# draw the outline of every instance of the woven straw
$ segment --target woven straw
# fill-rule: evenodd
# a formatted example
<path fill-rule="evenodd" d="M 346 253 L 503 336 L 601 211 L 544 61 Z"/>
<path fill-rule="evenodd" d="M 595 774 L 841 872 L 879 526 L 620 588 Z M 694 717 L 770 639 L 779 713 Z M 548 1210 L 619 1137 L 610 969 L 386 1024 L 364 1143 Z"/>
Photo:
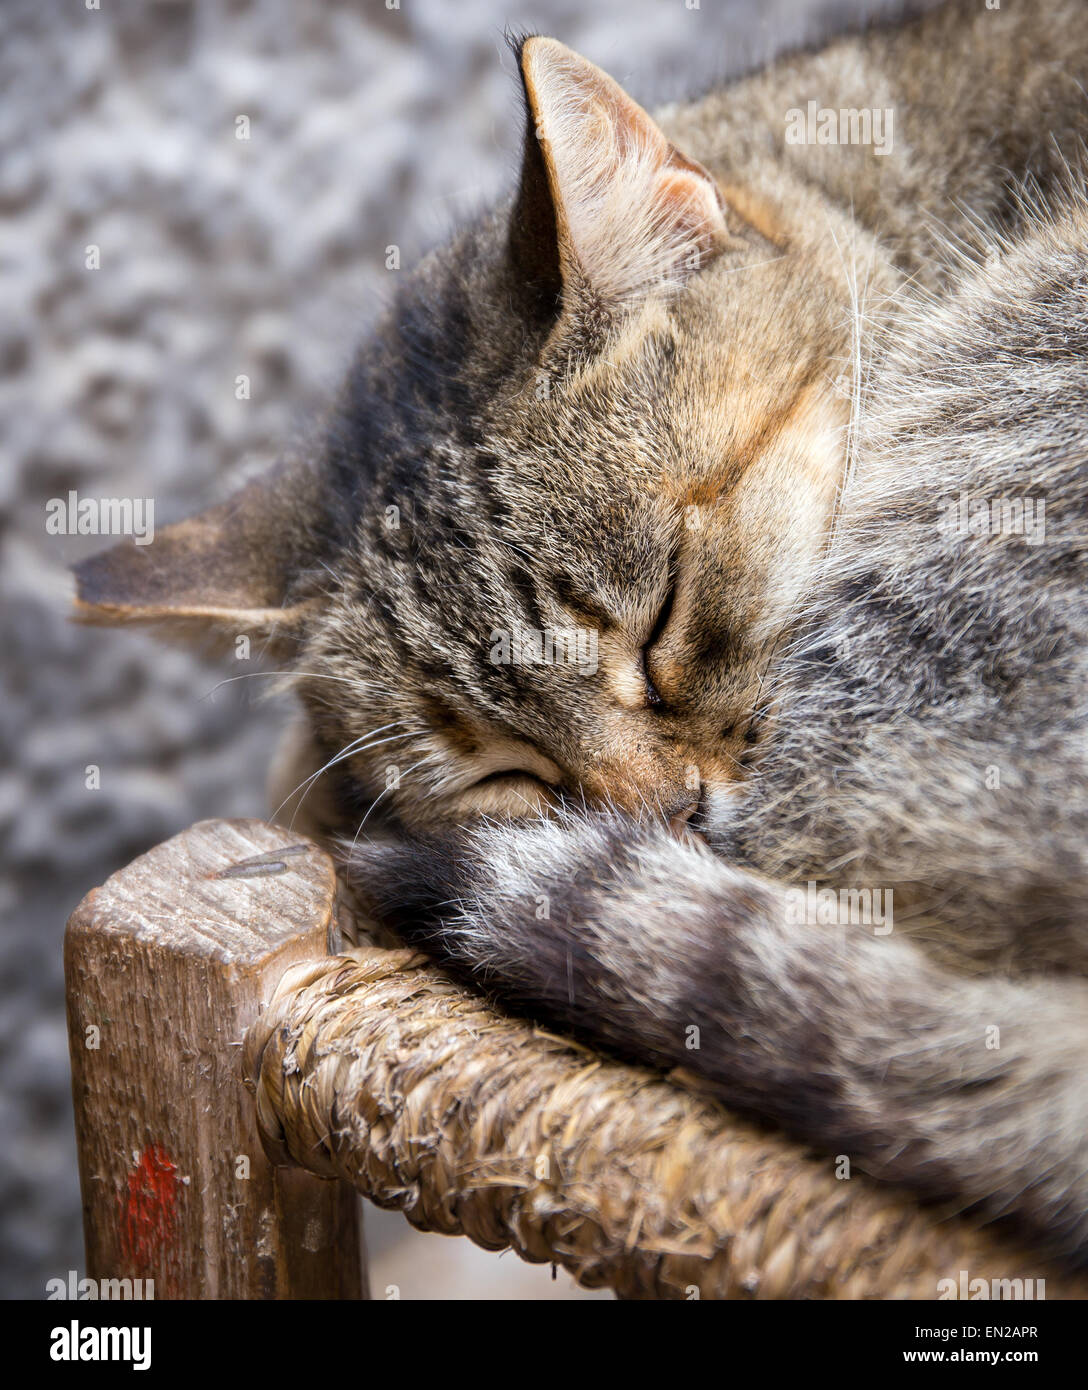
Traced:
<path fill-rule="evenodd" d="M 1046 1296 L 1088 1296 L 1088 1287 L 962 1219 L 939 1220 L 904 1196 L 861 1177 L 836 1179 L 834 1161 L 732 1117 L 708 1099 L 641 1069 L 614 1063 L 500 1013 L 410 952 L 367 946 L 289 971 L 245 1043 L 244 1072 L 256 1098 L 261 1137 L 272 1160 L 347 1180 L 380 1206 L 399 1209 L 420 1229 L 466 1236 L 487 1249 L 512 1248 L 529 1261 L 559 1263 L 588 1287 L 607 1286 L 629 1298 L 936 1298 L 941 1278 L 1047 1278 Z"/>

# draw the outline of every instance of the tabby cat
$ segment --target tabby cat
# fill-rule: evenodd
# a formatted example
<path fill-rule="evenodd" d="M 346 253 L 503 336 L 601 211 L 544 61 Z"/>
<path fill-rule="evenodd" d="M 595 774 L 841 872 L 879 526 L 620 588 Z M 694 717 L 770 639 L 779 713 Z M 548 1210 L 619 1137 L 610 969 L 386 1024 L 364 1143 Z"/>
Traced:
<path fill-rule="evenodd" d="M 651 117 L 602 71 L 549 37 L 515 44 L 529 119 L 517 191 L 407 275 L 386 318 L 362 346 L 313 458 L 287 464 L 205 515 L 165 530 L 148 552 L 120 547 L 80 566 L 78 611 L 88 621 L 169 623 L 258 635 L 296 671 L 304 722 L 282 790 L 340 850 L 346 874 L 374 915 L 513 1007 L 624 1057 L 696 1073 L 721 1097 L 881 1176 L 1005 1221 L 1073 1264 L 1088 1261 L 1088 585 L 1088 199 L 1076 159 L 1088 120 L 1088 7 L 1080 0 L 960 0 L 901 24 L 839 39 Z"/>

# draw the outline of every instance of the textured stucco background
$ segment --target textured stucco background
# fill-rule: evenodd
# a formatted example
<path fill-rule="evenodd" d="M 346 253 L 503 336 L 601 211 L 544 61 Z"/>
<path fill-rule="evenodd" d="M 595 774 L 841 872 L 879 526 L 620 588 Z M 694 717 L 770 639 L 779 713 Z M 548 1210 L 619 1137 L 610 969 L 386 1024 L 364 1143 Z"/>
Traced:
<path fill-rule="evenodd" d="M 81 1266 L 81 1237 L 63 1010 L 61 943 L 65 918 L 84 892 L 135 855 L 201 816 L 264 813 L 263 778 L 283 712 L 259 697 L 260 678 L 214 687 L 240 670 L 155 645 L 148 637 L 69 626 L 67 564 L 103 542 L 46 535 L 45 501 L 68 495 L 154 498 L 158 526 L 216 500 L 306 432 L 389 284 L 385 247 L 398 244 L 405 269 L 459 217 L 511 180 L 521 127 L 503 26 L 552 32 L 606 67 L 645 102 L 681 94 L 853 14 L 887 7 L 874 0 L 570 0 L 419 0 L 381 1 L 251 0 L 4 0 L 0 17 L 0 575 L 3 590 L 0 797 L 0 1294 L 40 1298 L 46 1278 Z M 395 1282 L 403 1297 L 570 1297 L 570 1282 L 450 1240 L 413 1234 L 401 1218 L 369 1213 L 376 1297 Z M 236 400 L 235 379 L 250 377 L 251 399 Z M 100 768 L 100 790 L 86 788 L 88 766 Z M 238 116 L 249 117 L 250 139 L 236 139 Z M 85 268 L 90 245 L 99 247 L 100 269 Z"/>

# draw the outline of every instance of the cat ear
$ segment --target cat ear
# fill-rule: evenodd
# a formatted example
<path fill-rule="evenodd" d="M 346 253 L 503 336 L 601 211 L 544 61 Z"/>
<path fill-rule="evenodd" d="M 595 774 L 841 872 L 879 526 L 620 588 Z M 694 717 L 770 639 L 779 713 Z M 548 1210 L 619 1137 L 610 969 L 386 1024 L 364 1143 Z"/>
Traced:
<path fill-rule="evenodd" d="M 75 565 L 75 620 L 96 625 L 156 624 L 169 636 L 234 640 L 245 635 L 260 643 L 263 650 L 284 654 L 293 649 L 315 600 L 293 601 L 292 583 L 307 566 L 307 553 L 312 549 L 306 517 L 314 483 L 307 473 L 282 467 L 248 484 L 225 502 L 197 516 L 163 528 L 146 546 L 127 541 Z"/>
<path fill-rule="evenodd" d="M 631 300 L 657 286 L 679 286 L 724 248 L 729 239 L 724 203 L 709 172 L 673 147 L 652 119 L 604 72 L 554 39 L 534 37 L 523 42 L 519 56 L 530 121 L 520 187 L 512 221 L 511 244 L 515 266 L 544 298 L 588 292 L 605 306 Z"/>

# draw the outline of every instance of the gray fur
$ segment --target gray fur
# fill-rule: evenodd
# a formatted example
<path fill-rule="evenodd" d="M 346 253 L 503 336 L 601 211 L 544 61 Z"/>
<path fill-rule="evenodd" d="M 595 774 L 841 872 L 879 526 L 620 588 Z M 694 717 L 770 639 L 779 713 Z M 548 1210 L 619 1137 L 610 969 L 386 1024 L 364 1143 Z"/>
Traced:
<path fill-rule="evenodd" d="M 958 169 L 969 215 L 948 198 L 950 171 L 889 213 L 872 188 L 854 204 L 878 243 L 869 263 L 878 284 L 889 260 L 915 276 L 908 296 L 887 288 L 868 318 L 851 461 L 830 545 L 759 673 L 763 740 L 748 756 L 749 780 L 708 798 L 700 827 L 721 858 L 678 844 L 651 823 L 571 808 L 552 825 L 487 824 L 464 839 L 418 843 L 407 851 L 353 849 L 354 877 L 377 911 L 503 998 L 625 1055 L 698 1072 L 725 1098 L 857 1159 L 869 1171 L 1007 1218 L 1076 1262 L 1088 1255 L 1088 986 L 1088 775 L 1086 729 L 1088 626 L 1088 223 L 1083 196 L 1059 189 L 1060 148 L 1037 123 L 1002 143 L 1032 151 L 1000 196 L 977 149 L 957 148 L 970 124 L 960 111 L 921 127 Z M 893 934 L 790 923 L 782 885 L 812 882 L 893 892 Z M 948 536 L 941 517 L 958 495 L 1045 498 L 1046 539 Z M 1048 117 L 1069 149 L 1085 121 L 1081 96 Z M 705 161 L 706 105 L 675 124 Z M 718 98 L 723 122 L 741 129 L 734 92 Z M 1052 92 L 1074 83 L 1069 57 Z M 775 71 L 752 90 L 782 83 Z"/>
<path fill-rule="evenodd" d="M 1088 213 L 1081 204 L 1035 229 L 955 290 L 946 304 L 921 310 L 884 365 L 831 551 L 766 683 L 774 692 L 769 735 L 745 788 L 705 829 L 711 844 L 743 871 L 646 823 L 575 811 L 548 825 L 487 825 L 454 846 L 356 852 L 353 876 L 378 912 L 504 998 L 626 1055 L 703 1075 L 724 1098 L 854 1158 L 869 1171 L 1007 1218 L 1076 1262 L 1088 1252 L 1088 987 L 1082 979 L 1088 954 L 1088 746 L 1085 739 L 1088 546 Z M 1046 493 L 1046 544 L 987 536 L 951 542 L 938 526 L 941 502 L 961 490 Z M 892 889 L 895 929 L 884 937 L 862 927 L 791 923 L 784 883 Z M 987 788 L 986 769 L 997 767 L 1001 785 Z"/>
<path fill-rule="evenodd" d="M 547 39 L 517 49 L 530 117 L 519 191 L 415 270 L 358 358 L 331 415 L 322 452 L 295 481 L 252 490 L 241 530 L 231 506 L 164 535 L 150 597 L 146 565 L 120 553 L 81 572 L 85 618 L 109 621 L 202 620 L 236 632 L 259 622 L 292 653 L 306 720 L 282 787 L 318 834 L 342 838 L 346 870 L 372 912 L 511 1004 L 629 1057 L 699 1072 L 720 1096 L 919 1191 L 1006 1218 L 1073 1262 L 1088 1260 L 1088 986 L 1086 692 L 1088 477 L 1088 213 L 1078 154 L 1088 119 L 1088 9 L 1083 0 L 956 1 L 923 18 L 797 55 L 651 120 L 596 68 Z M 787 113 L 811 100 L 835 108 L 889 107 L 895 115 L 894 148 L 789 144 Z M 939 522 L 958 496 L 1045 500 L 1045 537 L 950 535 Z M 495 663 L 495 631 L 591 630 L 599 648 L 593 665 Z M 892 894 L 890 931 L 797 918 L 798 889 Z M 662 822 L 700 833 L 697 845 L 669 836 Z"/>

